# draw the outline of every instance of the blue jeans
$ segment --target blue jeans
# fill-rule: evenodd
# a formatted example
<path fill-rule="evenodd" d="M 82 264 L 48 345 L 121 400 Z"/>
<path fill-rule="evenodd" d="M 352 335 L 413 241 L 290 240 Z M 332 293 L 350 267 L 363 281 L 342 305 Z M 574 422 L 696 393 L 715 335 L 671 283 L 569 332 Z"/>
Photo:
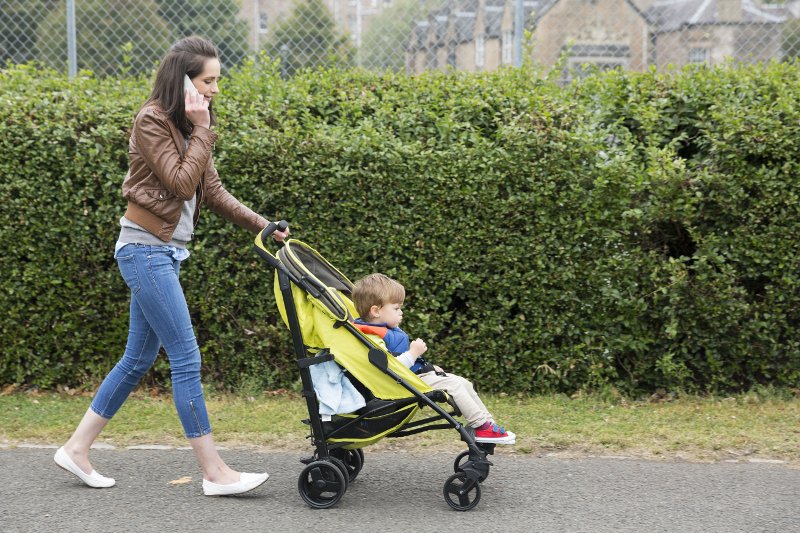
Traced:
<path fill-rule="evenodd" d="M 187 438 L 196 438 L 211 432 L 200 379 L 201 356 L 191 322 L 188 308 L 179 279 L 180 262 L 174 258 L 174 249 L 167 246 L 128 244 L 119 250 L 116 257 L 122 276 L 131 291 L 129 334 L 124 355 L 104 380 L 90 405 L 93 411 L 103 418 L 112 418 L 154 362 L 160 348 L 163 344 L 170 362 L 174 403 Z"/>

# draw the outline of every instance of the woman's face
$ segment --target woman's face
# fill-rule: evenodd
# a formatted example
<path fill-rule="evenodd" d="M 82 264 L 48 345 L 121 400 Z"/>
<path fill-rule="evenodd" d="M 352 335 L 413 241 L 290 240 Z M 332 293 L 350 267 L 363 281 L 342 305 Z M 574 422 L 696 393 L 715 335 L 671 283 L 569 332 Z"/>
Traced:
<path fill-rule="evenodd" d="M 205 100 L 210 103 L 214 97 L 219 92 L 218 83 L 220 78 L 221 66 L 219 60 L 215 58 L 210 58 L 205 61 L 202 72 L 190 80 L 201 95 L 203 95 Z"/>

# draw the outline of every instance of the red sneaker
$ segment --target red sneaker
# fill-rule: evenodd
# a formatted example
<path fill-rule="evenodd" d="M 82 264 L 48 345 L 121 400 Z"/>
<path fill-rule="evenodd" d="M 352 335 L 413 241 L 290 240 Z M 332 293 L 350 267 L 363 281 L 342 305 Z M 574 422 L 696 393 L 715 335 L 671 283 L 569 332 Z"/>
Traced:
<path fill-rule="evenodd" d="M 491 426 L 485 429 L 475 429 L 475 438 L 476 442 L 492 443 L 497 444 L 514 444 L 516 437 L 514 433 L 506 431 L 505 429 L 493 423 Z"/>

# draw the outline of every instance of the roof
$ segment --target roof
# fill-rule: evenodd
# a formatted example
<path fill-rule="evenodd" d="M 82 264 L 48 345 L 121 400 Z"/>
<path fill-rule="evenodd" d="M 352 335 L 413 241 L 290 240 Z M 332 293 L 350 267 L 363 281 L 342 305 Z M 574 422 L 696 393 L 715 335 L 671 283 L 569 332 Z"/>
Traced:
<path fill-rule="evenodd" d="M 656 32 L 666 32 L 678 30 L 686 26 L 740 23 L 749 24 L 759 23 L 764 24 L 771 24 L 782 23 L 792 17 L 786 5 L 770 4 L 760 4 L 752 0 L 741 0 L 741 11 L 739 20 L 726 20 L 720 16 L 720 0 L 656 0 L 652 6 L 645 11 L 646 18 Z"/>
<path fill-rule="evenodd" d="M 560 0 L 523 0 L 524 13 L 526 25 L 534 25 Z"/>

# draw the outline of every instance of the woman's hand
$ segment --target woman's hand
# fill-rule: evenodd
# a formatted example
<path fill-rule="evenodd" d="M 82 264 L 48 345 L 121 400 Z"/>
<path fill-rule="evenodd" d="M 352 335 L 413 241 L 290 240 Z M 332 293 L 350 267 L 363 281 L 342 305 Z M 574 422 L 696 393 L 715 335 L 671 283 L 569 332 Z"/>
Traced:
<path fill-rule="evenodd" d="M 209 102 L 197 91 L 192 91 L 188 89 L 184 91 L 185 97 L 185 113 L 187 118 L 193 125 L 208 128 L 210 127 L 210 121 Z"/>
<path fill-rule="evenodd" d="M 273 239 L 279 242 L 283 242 L 289 235 L 290 231 L 288 227 L 286 229 L 282 231 L 278 229 L 275 230 L 272 234 Z"/>

